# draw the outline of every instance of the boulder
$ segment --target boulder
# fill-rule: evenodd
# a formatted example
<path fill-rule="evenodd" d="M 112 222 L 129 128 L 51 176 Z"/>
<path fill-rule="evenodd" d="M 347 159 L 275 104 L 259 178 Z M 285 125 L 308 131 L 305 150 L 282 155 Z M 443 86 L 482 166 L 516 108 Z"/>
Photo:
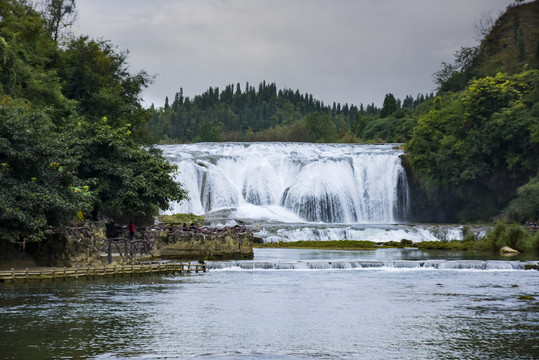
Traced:
<path fill-rule="evenodd" d="M 505 246 L 500 249 L 500 254 L 506 256 L 510 256 L 515 255 L 519 253 L 520 252 L 508 246 Z"/>

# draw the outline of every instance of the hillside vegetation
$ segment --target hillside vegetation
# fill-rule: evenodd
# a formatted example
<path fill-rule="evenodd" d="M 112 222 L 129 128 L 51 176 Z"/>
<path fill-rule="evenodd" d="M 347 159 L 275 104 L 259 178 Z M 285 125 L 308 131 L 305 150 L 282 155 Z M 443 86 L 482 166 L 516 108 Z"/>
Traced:
<path fill-rule="evenodd" d="M 343 142 L 376 141 L 404 142 L 409 136 L 415 123 L 413 116 L 420 104 L 433 97 L 433 94 L 419 94 L 415 99 L 409 95 L 402 102 L 391 94 L 387 94 L 381 109 L 372 104 L 365 107 L 346 104 L 334 103 L 330 106 L 314 98 L 312 94 L 301 94 L 299 90 L 277 89 L 276 83 L 268 83 L 264 81 L 255 88 L 248 83 L 243 87 L 239 84 L 229 85 L 223 90 L 210 87 L 206 92 L 191 99 L 183 96 L 183 88 L 178 92 L 171 103 L 166 97 L 164 107 L 157 109 L 153 108 L 153 114 L 147 126 L 147 130 L 156 142 L 167 143 L 237 141 L 279 141 L 302 142 Z"/>
<path fill-rule="evenodd" d="M 66 8 L 58 8 L 74 2 L 50 2 L 49 13 L 39 13 L 25 1 L 0 0 L 0 245 L 12 243 L 20 244 L 23 249 L 27 241 L 40 241 L 51 229 L 73 224 L 77 221 L 105 216 L 117 219 L 150 218 L 161 208 L 167 208 L 170 201 L 183 199 L 186 193 L 171 177 L 175 170 L 155 149 L 140 144 L 148 136 L 143 129 L 150 113 L 141 106 L 141 90 L 150 83 L 150 77 L 144 72 L 132 73 L 128 70 L 125 53 L 119 51 L 107 41 L 62 36 L 55 24 L 62 23 L 56 14 L 67 14 Z"/>
<path fill-rule="evenodd" d="M 406 144 L 406 162 L 421 191 L 416 203 L 419 219 L 461 221 L 486 220 L 501 214 L 519 221 L 536 221 L 539 217 L 539 74 L 537 69 L 539 62 L 539 1 L 510 6 L 502 16 L 498 18 L 484 40 L 474 49 L 462 49 L 456 54 L 454 64 L 444 64 L 444 68 L 437 74 L 439 91 L 424 114 L 419 116 L 412 135 Z"/>

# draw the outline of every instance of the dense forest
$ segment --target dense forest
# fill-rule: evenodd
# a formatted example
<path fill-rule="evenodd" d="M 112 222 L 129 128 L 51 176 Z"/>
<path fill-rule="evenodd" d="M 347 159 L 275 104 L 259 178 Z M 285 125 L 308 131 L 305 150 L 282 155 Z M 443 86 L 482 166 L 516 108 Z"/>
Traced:
<path fill-rule="evenodd" d="M 59 227 L 94 217 L 107 216 L 115 219 L 150 218 L 161 208 L 167 208 L 169 201 L 183 199 L 185 194 L 181 186 L 173 181 L 172 175 L 176 169 L 167 162 L 156 149 L 142 145 L 148 136 L 143 129 L 149 117 L 149 111 L 141 106 L 141 91 L 152 79 L 144 72 L 132 73 L 127 69 L 126 55 L 107 41 L 92 40 L 88 37 L 65 36 L 67 29 L 62 25 L 69 24 L 74 14 L 74 0 L 44 1 L 38 4 L 39 12 L 26 1 L 0 0 L 0 240 L 25 244 L 29 241 L 42 239 L 52 227 Z"/>
<path fill-rule="evenodd" d="M 421 191 L 421 198 L 415 203 L 423 207 L 423 218 L 431 220 L 458 221 L 488 220 L 501 215 L 519 221 L 536 221 L 539 217 L 539 36 L 539 0 L 527 3 L 511 5 L 492 25 L 479 45 L 473 48 L 463 48 L 455 54 L 455 61 L 451 64 L 443 64 L 443 68 L 436 75 L 436 81 L 439 86 L 437 95 L 418 117 L 411 136 L 406 143 L 406 162 Z"/>
<path fill-rule="evenodd" d="M 312 94 L 303 94 L 298 90 L 278 89 L 276 84 L 263 82 L 256 88 L 246 83 L 242 91 L 241 84 L 231 84 L 221 91 L 217 88 L 210 87 L 206 92 L 191 99 L 183 96 L 183 89 L 176 93 L 171 105 L 167 96 L 164 107 L 158 109 L 152 108 L 153 113 L 147 127 L 154 140 L 162 143 L 240 141 L 334 142 L 384 141 L 401 142 L 408 138 L 415 123 L 413 118 L 420 104 L 434 97 L 434 94 L 418 94 L 415 98 L 409 95 L 403 101 L 395 98 L 390 92 L 386 95 L 381 109 L 372 104 L 365 107 L 346 104 L 334 103 L 330 106 L 314 98 Z"/>

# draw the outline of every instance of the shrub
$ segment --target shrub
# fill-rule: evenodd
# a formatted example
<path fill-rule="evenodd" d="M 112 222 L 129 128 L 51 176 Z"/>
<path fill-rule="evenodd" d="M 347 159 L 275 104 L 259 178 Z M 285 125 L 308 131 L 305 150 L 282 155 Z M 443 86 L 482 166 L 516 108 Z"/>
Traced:
<path fill-rule="evenodd" d="M 533 242 L 528 230 L 522 226 L 517 224 L 511 224 L 497 223 L 493 229 L 489 231 L 486 237 L 476 243 L 475 250 L 488 250 L 497 251 L 503 247 L 507 246 L 522 252 L 527 252 L 535 250 L 534 245 L 537 242 Z"/>

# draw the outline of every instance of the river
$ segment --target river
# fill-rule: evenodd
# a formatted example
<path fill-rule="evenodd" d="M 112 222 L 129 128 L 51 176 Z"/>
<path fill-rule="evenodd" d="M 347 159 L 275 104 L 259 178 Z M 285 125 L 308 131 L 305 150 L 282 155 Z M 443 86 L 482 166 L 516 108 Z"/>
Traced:
<path fill-rule="evenodd" d="M 539 297 L 539 271 L 522 269 L 525 262 L 518 260 L 478 259 L 459 253 L 438 253 L 407 249 L 383 249 L 368 251 L 295 250 L 291 249 L 255 249 L 254 260 L 209 263 L 210 270 L 204 273 L 175 276 L 152 276 L 31 283 L 0 284 L 0 358 L 5 359 L 257 359 L 446 359 L 480 358 L 485 359 L 533 359 L 539 357 L 539 302 L 525 296 Z"/>

